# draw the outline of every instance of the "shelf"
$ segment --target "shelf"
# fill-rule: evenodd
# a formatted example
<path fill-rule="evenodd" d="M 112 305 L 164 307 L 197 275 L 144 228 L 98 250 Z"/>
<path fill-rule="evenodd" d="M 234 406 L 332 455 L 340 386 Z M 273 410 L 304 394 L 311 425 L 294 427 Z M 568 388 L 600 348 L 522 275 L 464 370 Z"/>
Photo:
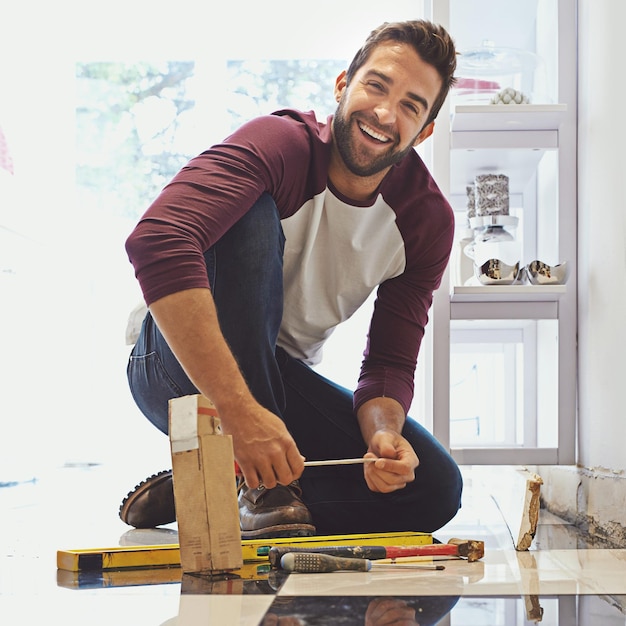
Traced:
<path fill-rule="evenodd" d="M 452 115 L 451 126 L 452 133 L 459 132 L 512 131 L 542 131 L 557 130 L 564 119 L 567 109 L 566 104 L 542 105 L 527 104 L 513 105 L 500 105 L 483 104 L 479 105 L 457 105 Z"/>
<path fill-rule="evenodd" d="M 511 194 L 523 193 L 528 182 L 534 176 L 546 150 L 558 150 L 558 129 L 567 109 L 566 105 L 464 105 L 456 107 L 452 122 L 452 132 L 450 137 L 451 159 L 450 191 L 453 196 L 464 196 L 466 185 L 472 182 L 476 174 L 490 172 L 506 173 L 510 178 L 509 187 Z"/>
<path fill-rule="evenodd" d="M 566 285 L 492 285 L 490 286 L 454 286 L 451 295 L 451 302 L 474 302 L 478 303 L 493 302 L 536 302 L 557 301 L 566 291 Z"/>
<path fill-rule="evenodd" d="M 494 285 L 490 286 L 454 286 L 450 298 L 450 320 L 456 320 L 545 319 L 558 319 L 559 300 L 566 291 L 566 285 Z"/>

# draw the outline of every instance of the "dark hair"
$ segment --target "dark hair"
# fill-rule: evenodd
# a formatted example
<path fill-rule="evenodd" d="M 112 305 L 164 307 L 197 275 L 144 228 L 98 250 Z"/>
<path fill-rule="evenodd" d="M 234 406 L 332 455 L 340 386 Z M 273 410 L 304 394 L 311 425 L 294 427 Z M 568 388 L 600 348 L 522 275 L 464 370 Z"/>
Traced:
<path fill-rule="evenodd" d="M 346 73 L 346 78 L 348 85 L 355 74 L 364 64 L 377 46 L 385 41 L 394 41 L 411 45 L 423 61 L 433 66 L 437 71 L 442 81 L 442 86 L 429 115 L 426 125 L 435 119 L 447 96 L 448 92 L 456 81 L 454 74 L 456 67 L 456 51 L 454 42 L 448 33 L 443 27 L 426 20 L 415 20 L 402 22 L 384 23 L 370 33 L 364 44 L 354 57 Z"/>

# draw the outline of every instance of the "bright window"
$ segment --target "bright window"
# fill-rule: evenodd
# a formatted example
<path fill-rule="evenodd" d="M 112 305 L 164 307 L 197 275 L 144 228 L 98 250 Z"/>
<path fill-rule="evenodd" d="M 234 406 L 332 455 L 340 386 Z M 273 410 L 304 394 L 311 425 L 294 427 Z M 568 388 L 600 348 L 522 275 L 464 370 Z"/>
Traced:
<path fill-rule="evenodd" d="M 3 10 L 3 35 L 0 39 L 0 68 L 3 75 L 0 122 L 10 148 L 15 174 L 0 172 L 0 224 L 5 251 L 14 250 L 2 268 L 3 292 L 10 295 L 10 314 L 2 332 L 3 357 L 12 365 L 3 381 L 6 412 L 12 416 L 0 448 L 0 475 L 51 463 L 121 461 L 152 471 L 170 463 L 167 440 L 140 415 L 128 391 L 125 370 L 129 349 L 124 340 L 128 313 L 141 298 L 123 243 L 135 222 L 170 176 L 188 159 L 224 137 L 240 120 L 284 106 L 328 110 L 336 73 L 345 67 L 372 28 L 385 21 L 423 16 L 422 0 L 362 1 L 356 11 L 353 4 L 321 0 L 303 14 L 284 1 L 222 3 L 216 6 L 193 0 L 180 9 L 163 2 L 112 0 L 98 12 L 78 0 L 36 1 Z M 365 327 L 354 332 L 358 346 L 352 350 L 357 367 L 364 344 Z M 38 442 L 25 456 L 13 442 L 29 440 L 36 429 Z M 32 401 L 41 403 L 41 410 L 33 410 Z M 343 382 L 352 387 L 355 375 Z"/>

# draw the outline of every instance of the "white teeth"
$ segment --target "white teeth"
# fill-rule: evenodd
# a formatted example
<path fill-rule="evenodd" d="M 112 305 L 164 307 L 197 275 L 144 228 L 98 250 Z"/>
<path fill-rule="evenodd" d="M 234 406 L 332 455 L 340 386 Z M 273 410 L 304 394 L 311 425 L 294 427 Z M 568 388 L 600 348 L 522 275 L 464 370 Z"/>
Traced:
<path fill-rule="evenodd" d="M 381 142 L 388 142 L 390 138 L 384 137 L 386 136 L 380 134 L 375 131 L 370 127 L 363 124 L 359 124 L 360 129 L 367 134 Z"/>

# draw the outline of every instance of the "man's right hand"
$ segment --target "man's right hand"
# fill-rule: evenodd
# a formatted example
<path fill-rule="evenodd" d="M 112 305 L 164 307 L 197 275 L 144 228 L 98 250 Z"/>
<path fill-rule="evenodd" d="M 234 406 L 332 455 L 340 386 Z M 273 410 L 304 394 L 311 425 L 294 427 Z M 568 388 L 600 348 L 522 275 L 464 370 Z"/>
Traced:
<path fill-rule="evenodd" d="M 232 435 L 235 457 L 249 487 L 256 488 L 262 483 L 268 490 L 279 484 L 287 485 L 299 478 L 304 469 L 304 460 L 282 420 L 258 404 L 256 410 L 243 412 L 231 419 L 222 419 L 224 433 Z"/>
<path fill-rule="evenodd" d="M 209 289 L 198 288 L 178 292 L 164 297 L 149 305 L 153 317 L 170 348 L 197 389 L 215 404 L 224 432 L 232 435 L 235 456 L 249 487 L 256 488 L 262 482 L 265 487 L 272 488 L 278 483 L 286 485 L 299 477 L 304 469 L 303 459 L 293 439 L 280 418 L 262 407 L 253 397 L 221 332 L 212 295 Z"/>

